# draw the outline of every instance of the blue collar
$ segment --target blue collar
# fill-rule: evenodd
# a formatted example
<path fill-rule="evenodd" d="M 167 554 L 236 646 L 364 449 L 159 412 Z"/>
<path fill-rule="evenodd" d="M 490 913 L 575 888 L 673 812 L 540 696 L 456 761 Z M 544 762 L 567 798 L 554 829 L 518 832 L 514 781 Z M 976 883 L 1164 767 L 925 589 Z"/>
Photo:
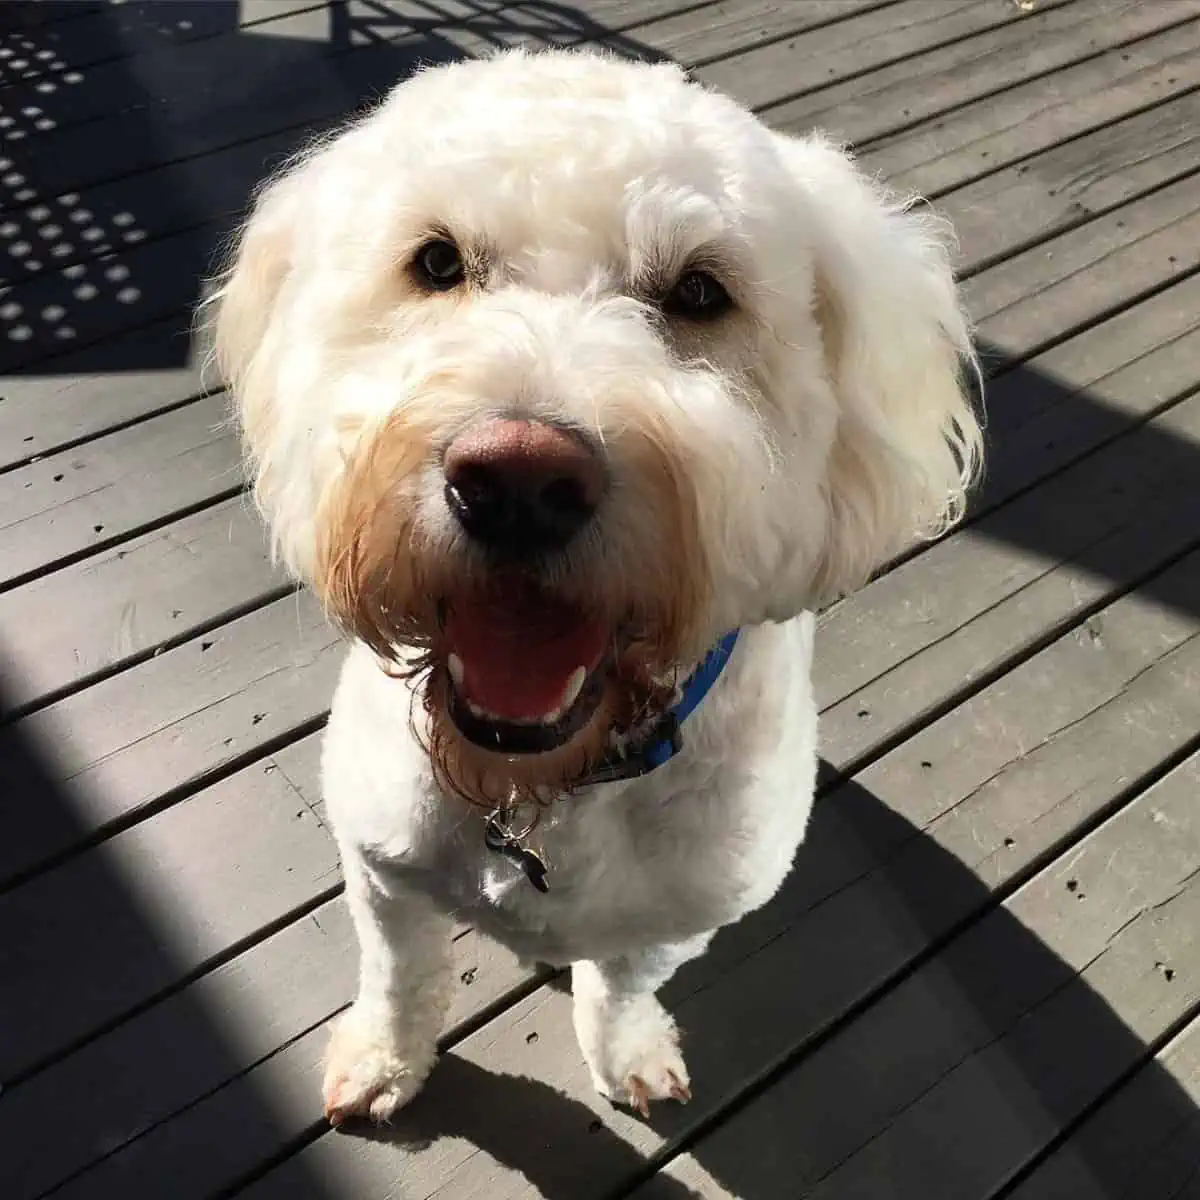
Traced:
<path fill-rule="evenodd" d="M 679 701 L 660 718 L 644 743 L 625 754 L 612 753 L 599 763 L 582 781 L 582 786 L 636 778 L 647 774 L 663 765 L 678 754 L 683 747 L 681 726 L 705 698 L 727 665 L 739 635 L 739 630 L 735 629 L 723 637 L 710 651 L 684 684 Z"/>

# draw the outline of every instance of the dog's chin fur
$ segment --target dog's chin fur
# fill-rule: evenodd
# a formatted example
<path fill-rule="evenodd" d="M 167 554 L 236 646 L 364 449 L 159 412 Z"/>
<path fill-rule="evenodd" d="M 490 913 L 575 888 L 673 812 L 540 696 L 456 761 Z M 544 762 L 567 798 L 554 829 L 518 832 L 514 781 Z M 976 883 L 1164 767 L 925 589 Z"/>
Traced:
<path fill-rule="evenodd" d="M 356 643 L 331 713 L 323 781 L 365 959 L 359 1001 L 334 1047 L 325 1093 L 330 1113 L 388 1113 L 416 1090 L 430 1065 L 448 991 L 444 910 L 453 906 L 533 958 L 588 961 L 576 1002 L 581 1045 L 605 1094 L 681 1095 L 687 1076 L 653 990 L 717 928 L 767 900 L 783 878 L 806 825 L 815 765 L 815 711 L 809 679 L 813 609 L 864 582 L 884 561 L 957 520 L 979 467 L 982 437 L 969 393 L 972 346 L 950 268 L 949 230 L 927 210 L 889 193 L 825 138 L 778 135 L 732 101 L 689 82 L 676 66 L 624 63 L 597 53 L 513 53 L 419 72 L 373 110 L 297 158 L 261 191 L 208 306 L 217 362 L 234 398 L 251 477 L 277 552 Z M 465 739 L 448 714 L 440 606 L 490 581 L 494 567 L 461 531 L 444 498 L 443 454 L 466 429 L 495 418 L 536 420 L 575 432 L 602 457 L 608 488 L 594 518 L 557 557 L 534 568 L 535 583 L 612 626 L 616 653 L 597 712 L 563 745 L 540 754 L 500 755 Z M 745 630 L 730 667 L 685 730 L 685 753 L 643 780 L 597 788 L 542 831 L 575 885 L 541 899 L 470 835 L 472 807 L 568 793 L 603 753 L 669 704 L 675 682 L 733 627 Z M 676 285 L 697 270 L 720 283 L 732 304 L 710 320 L 680 315 Z M 442 292 L 420 274 L 420 249 L 431 237 L 456 243 L 463 278 Z"/>

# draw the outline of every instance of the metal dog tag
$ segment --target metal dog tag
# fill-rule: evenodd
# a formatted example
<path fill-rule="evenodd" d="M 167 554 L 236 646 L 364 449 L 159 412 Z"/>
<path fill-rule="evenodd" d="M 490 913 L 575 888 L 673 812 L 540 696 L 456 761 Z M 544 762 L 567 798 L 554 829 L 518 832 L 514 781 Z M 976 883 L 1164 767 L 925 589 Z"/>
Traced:
<path fill-rule="evenodd" d="M 501 812 L 497 810 L 490 815 L 485 830 L 485 845 L 494 852 L 498 853 L 521 869 L 534 888 L 541 893 L 549 892 L 548 869 L 543 859 L 534 851 L 522 846 L 519 838 L 504 821 Z"/>

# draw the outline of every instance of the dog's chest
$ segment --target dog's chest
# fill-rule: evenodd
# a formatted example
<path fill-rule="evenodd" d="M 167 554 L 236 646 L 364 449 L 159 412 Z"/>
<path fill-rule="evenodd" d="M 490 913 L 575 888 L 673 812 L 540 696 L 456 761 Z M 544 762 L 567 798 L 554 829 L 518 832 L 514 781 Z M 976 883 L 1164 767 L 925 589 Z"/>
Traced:
<path fill-rule="evenodd" d="M 730 797 L 724 796 L 722 821 L 715 818 L 708 799 L 721 785 L 713 778 L 707 787 L 689 789 L 689 793 L 648 796 L 633 791 L 598 802 L 586 799 L 563 802 L 524 843 L 545 861 L 547 892 L 537 890 L 516 858 L 488 848 L 481 827 L 461 830 L 433 872 L 422 872 L 422 885 L 435 892 L 441 901 L 522 956 L 557 963 L 627 951 L 631 946 L 684 940 L 724 922 L 739 890 L 729 873 L 729 855 L 726 825 L 730 817 Z"/>

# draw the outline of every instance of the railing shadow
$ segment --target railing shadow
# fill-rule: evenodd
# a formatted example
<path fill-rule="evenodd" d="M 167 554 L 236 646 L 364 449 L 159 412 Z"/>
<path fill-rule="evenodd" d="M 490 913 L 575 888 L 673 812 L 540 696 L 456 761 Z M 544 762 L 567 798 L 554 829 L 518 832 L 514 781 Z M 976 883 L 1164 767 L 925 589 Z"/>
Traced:
<path fill-rule="evenodd" d="M 628 56 L 653 56 L 635 40 L 612 33 L 569 5 L 530 0 L 514 3 L 456 0 L 453 19 L 437 0 L 417 0 L 406 19 L 373 0 L 343 0 L 270 23 L 239 28 L 239 0 L 161 0 L 126 8 L 193 24 L 203 21 L 210 36 L 133 59 L 109 60 L 75 70 L 50 70 L 0 90 L 0 328 L 0 374 L 59 374 L 64 353 L 73 351 L 70 370 L 109 373 L 177 369 L 189 363 L 188 325 L 203 283 L 258 181 L 310 139 L 376 99 L 418 66 L 443 62 L 526 40 L 569 44 L 592 38 Z M 54 54 L 53 31 L 88 21 L 102 38 L 108 22 L 132 17 L 116 9 L 21 32 L 31 62 L 41 53 Z M 106 336 L 166 319 L 173 328 L 155 341 Z M 290 27 L 292 36 L 273 36 L 275 25 Z"/>

